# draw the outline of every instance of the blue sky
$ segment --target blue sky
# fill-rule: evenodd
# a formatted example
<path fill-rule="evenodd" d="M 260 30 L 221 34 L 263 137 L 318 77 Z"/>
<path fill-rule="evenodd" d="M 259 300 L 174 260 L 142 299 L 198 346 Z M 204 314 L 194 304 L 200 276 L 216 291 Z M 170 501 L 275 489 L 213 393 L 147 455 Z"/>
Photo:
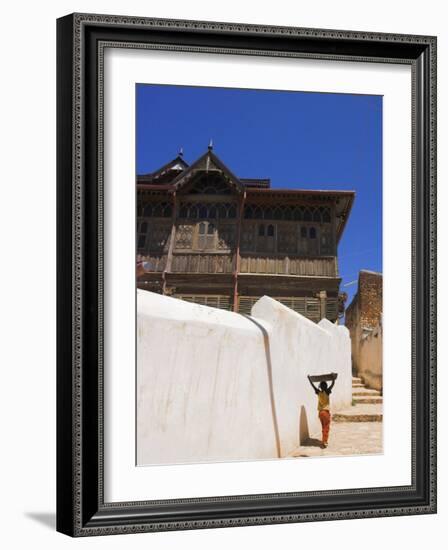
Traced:
<path fill-rule="evenodd" d="M 153 171 L 176 156 L 182 146 L 185 160 L 191 163 L 206 151 L 209 140 L 213 140 L 215 153 L 238 177 L 270 178 L 272 188 L 335 189 L 356 191 L 356 199 L 338 249 L 341 289 L 349 294 L 348 305 L 357 289 L 357 284 L 344 285 L 356 280 L 360 269 L 382 271 L 382 96 L 190 87 L 139 84 L 136 91 L 137 141 L 136 161 L 139 174 Z"/>

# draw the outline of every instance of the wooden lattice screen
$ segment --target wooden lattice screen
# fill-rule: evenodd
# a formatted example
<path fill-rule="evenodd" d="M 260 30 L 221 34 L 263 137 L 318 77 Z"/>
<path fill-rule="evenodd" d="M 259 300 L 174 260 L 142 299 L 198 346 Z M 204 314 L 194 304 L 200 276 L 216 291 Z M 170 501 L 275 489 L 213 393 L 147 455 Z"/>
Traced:
<path fill-rule="evenodd" d="M 229 296 L 219 295 L 184 295 L 186 294 L 178 295 L 176 293 L 175 297 L 186 301 L 220 309 L 227 310 L 231 310 L 231 300 Z"/>

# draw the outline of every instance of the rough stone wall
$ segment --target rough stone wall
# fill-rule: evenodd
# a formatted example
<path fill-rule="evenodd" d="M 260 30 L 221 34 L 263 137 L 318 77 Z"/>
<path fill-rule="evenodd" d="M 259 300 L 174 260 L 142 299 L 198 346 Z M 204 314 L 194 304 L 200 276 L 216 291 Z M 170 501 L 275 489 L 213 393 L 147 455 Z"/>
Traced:
<path fill-rule="evenodd" d="M 349 329 L 352 346 L 352 356 L 353 372 L 361 377 L 366 372 L 376 373 L 368 376 L 374 389 L 381 389 L 382 385 L 382 330 L 381 326 L 382 320 L 382 274 L 369 271 L 359 271 L 358 292 L 345 312 L 345 325 Z M 372 345 L 369 334 L 381 334 L 380 339 L 376 338 Z M 373 363 L 375 356 L 377 364 Z M 365 383 L 370 385 L 366 378 Z"/>
<path fill-rule="evenodd" d="M 359 295 L 356 294 L 351 303 L 345 312 L 345 325 L 349 331 L 351 343 L 352 355 L 352 364 L 353 372 L 356 373 L 358 369 L 359 359 L 359 344 L 361 339 L 362 331 L 360 321 L 359 309 L 358 305 Z"/>
<path fill-rule="evenodd" d="M 382 313 L 382 274 L 366 271 L 360 271 L 358 287 L 359 303 L 358 303 L 361 327 L 364 329 L 368 328 L 372 329 L 377 326 L 380 321 Z"/>
<path fill-rule="evenodd" d="M 330 401 L 333 411 L 351 405 L 351 389 L 350 342 L 347 329 L 324 320 L 317 325 L 269 297 L 263 297 L 253 307 L 251 317 L 190 303 L 138 289 L 137 306 L 137 461 L 139 465 L 148 464 L 276 458 L 287 456 L 312 433 L 318 431 L 320 426 L 317 414 L 317 399 L 307 379 L 307 374 L 339 373 Z"/>
<path fill-rule="evenodd" d="M 361 341 L 359 347 L 359 365 L 358 374 L 363 380 L 367 387 L 382 391 L 383 387 L 383 378 L 382 374 L 383 366 L 383 360 L 382 356 L 383 346 L 382 325 L 380 322 L 372 331 L 364 336 Z"/>

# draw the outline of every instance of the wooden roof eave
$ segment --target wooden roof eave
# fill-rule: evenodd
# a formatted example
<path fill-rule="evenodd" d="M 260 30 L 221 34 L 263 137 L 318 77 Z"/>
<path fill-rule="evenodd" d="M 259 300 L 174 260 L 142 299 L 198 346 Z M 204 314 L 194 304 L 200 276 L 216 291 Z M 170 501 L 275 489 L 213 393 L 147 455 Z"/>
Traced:
<path fill-rule="evenodd" d="M 189 167 L 188 163 L 182 158 L 183 157 L 179 155 L 155 171 L 153 172 L 138 175 L 137 178 L 138 179 L 149 181 L 153 181 L 177 164 L 182 164 L 184 167 L 184 171 Z"/>
<path fill-rule="evenodd" d="M 352 192 L 351 196 L 348 196 L 344 209 L 339 218 L 341 220 L 337 228 L 337 237 L 338 243 L 342 236 L 346 226 L 356 195 L 355 192 Z"/>
<path fill-rule="evenodd" d="M 141 183 L 137 182 L 137 190 L 149 190 L 162 191 L 173 192 L 175 191 L 175 187 L 171 184 L 157 184 Z"/>
<path fill-rule="evenodd" d="M 224 177 L 237 192 L 240 193 L 244 192 L 245 187 L 241 182 L 221 160 L 209 149 L 209 150 L 196 161 L 188 168 L 174 179 L 172 183 L 175 186 L 176 190 L 179 190 L 187 185 L 190 180 L 198 173 L 206 172 L 203 168 L 199 168 L 200 164 L 209 157 L 209 158 L 222 172 Z"/>
<path fill-rule="evenodd" d="M 344 231 L 355 197 L 355 191 L 349 190 L 328 190 L 282 189 L 253 189 L 247 188 L 247 203 L 251 200 L 258 200 L 261 198 L 265 200 L 271 199 L 277 199 L 281 197 L 287 198 L 288 201 L 300 204 L 302 201 L 309 204 L 311 197 L 315 199 L 317 205 L 320 200 L 334 202 L 338 200 L 343 202 L 341 210 L 336 215 L 339 220 L 336 231 L 338 243 Z"/>

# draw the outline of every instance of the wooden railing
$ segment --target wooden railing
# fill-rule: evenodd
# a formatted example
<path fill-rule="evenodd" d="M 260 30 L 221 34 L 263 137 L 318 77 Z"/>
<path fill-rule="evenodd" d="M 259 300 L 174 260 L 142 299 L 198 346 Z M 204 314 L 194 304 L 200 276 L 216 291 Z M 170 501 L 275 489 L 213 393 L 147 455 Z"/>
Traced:
<path fill-rule="evenodd" d="M 197 254 L 182 254 L 174 253 L 172 261 L 171 272 L 176 273 L 206 273 L 217 274 L 215 273 L 231 274 L 233 270 L 233 255 L 227 254 L 215 254 L 211 253 Z"/>
<path fill-rule="evenodd" d="M 159 272 L 161 273 L 165 270 L 167 261 L 167 253 L 161 254 L 152 254 L 146 255 L 141 257 L 145 265 L 145 269 L 150 273 Z"/>
<path fill-rule="evenodd" d="M 240 273 L 247 274 L 263 274 L 309 276 L 338 277 L 337 262 L 334 257 L 319 257 L 313 258 L 278 256 L 241 254 Z M 180 253 L 174 252 L 170 271 L 174 273 L 231 274 L 234 269 L 234 254 L 212 253 Z M 151 267 L 149 272 L 163 272 L 166 268 L 167 254 L 146 256 L 145 260 Z"/>
<path fill-rule="evenodd" d="M 277 274 L 307 276 L 323 276 L 334 277 L 338 276 L 336 259 L 334 257 L 322 258 L 303 257 L 271 256 L 250 255 L 245 254 L 241 256 L 240 269 L 240 273 L 267 274 Z"/>

